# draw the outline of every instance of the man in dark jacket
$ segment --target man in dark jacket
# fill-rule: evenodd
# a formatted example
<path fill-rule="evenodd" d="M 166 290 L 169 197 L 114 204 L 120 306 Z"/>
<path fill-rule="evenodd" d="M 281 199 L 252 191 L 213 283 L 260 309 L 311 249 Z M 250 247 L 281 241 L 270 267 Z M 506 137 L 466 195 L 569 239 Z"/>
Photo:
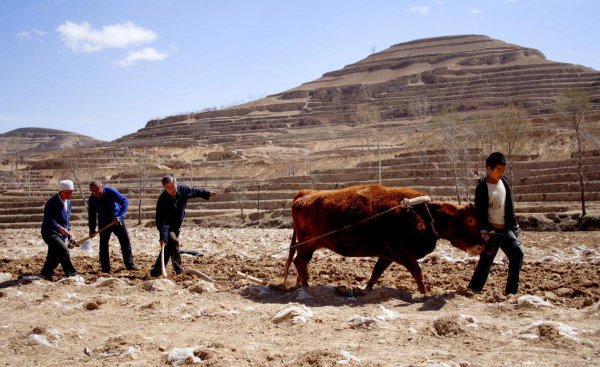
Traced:
<path fill-rule="evenodd" d="M 164 264 L 166 265 L 171 257 L 174 271 L 178 274 L 183 272 L 177 239 L 180 233 L 180 229 L 185 216 L 185 210 L 189 199 L 199 197 L 207 200 L 216 195 L 218 193 L 202 189 L 191 188 L 185 185 L 177 184 L 177 180 L 173 175 L 163 177 L 162 182 L 164 190 L 160 195 L 157 202 L 156 211 L 156 224 L 159 235 L 159 241 L 161 248 L 164 247 Z M 159 255 L 151 272 L 151 276 L 158 277 L 161 273 L 161 259 Z M 174 236 L 169 235 L 172 232 Z"/>
<path fill-rule="evenodd" d="M 516 235 L 519 231 L 518 224 L 515 216 L 511 190 L 504 174 L 507 162 L 505 156 L 499 152 L 493 152 L 486 160 L 487 177 L 480 179 L 475 191 L 475 205 L 479 224 L 485 243 L 484 251 L 480 254 L 480 258 L 468 287 L 474 291 L 481 292 L 486 282 L 499 247 L 503 250 L 509 261 L 508 274 L 505 290 L 506 295 L 517 293 L 519 286 L 519 278 L 524 256 L 522 246 Z"/>
<path fill-rule="evenodd" d="M 44 208 L 44 215 L 41 230 L 42 237 L 44 241 L 48 246 L 47 256 L 45 262 L 41 271 L 41 275 L 51 281 L 54 270 L 60 263 L 65 275 L 69 277 L 77 274 L 77 273 L 71 261 L 68 247 L 66 241 L 72 237 L 70 224 L 71 206 L 70 200 L 72 196 L 74 188 L 73 182 L 69 180 L 63 180 L 59 182 L 59 192 L 46 201 Z"/>
<path fill-rule="evenodd" d="M 88 202 L 88 220 L 90 237 L 93 238 L 96 234 L 96 220 L 98 223 L 98 228 L 103 228 L 109 224 L 113 223 L 112 226 L 99 233 L 100 237 L 99 254 L 102 273 L 109 273 L 111 269 L 110 265 L 109 240 L 112 233 L 116 235 L 120 243 L 124 264 L 128 270 L 136 270 L 137 268 L 134 264 L 130 239 L 124 220 L 128 205 L 128 199 L 111 186 L 105 186 L 99 181 L 92 181 L 89 186 L 92 193 Z"/>

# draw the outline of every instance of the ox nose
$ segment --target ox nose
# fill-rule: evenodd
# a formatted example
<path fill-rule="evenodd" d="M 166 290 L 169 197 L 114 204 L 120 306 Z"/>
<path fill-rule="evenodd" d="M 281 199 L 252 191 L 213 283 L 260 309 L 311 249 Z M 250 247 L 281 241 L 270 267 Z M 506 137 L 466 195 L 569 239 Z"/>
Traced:
<path fill-rule="evenodd" d="M 468 254 L 472 256 L 475 256 L 481 254 L 482 251 L 483 253 L 484 248 L 485 247 L 481 244 L 473 246 L 472 246 L 467 249 Z"/>

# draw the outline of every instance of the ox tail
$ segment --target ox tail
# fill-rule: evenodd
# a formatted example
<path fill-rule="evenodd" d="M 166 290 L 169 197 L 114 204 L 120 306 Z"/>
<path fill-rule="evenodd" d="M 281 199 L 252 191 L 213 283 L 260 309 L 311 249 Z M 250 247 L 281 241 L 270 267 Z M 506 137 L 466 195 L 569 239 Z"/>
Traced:
<path fill-rule="evenodd" d="M 296 236 L 295 229 L 294 227 L 288 255 L 288 256 L 285 267 L 284 274 L 284 278 L 283 285 L 285 286 L 287 280 L 289 268 L 291 264 L 296 251 Z"/>

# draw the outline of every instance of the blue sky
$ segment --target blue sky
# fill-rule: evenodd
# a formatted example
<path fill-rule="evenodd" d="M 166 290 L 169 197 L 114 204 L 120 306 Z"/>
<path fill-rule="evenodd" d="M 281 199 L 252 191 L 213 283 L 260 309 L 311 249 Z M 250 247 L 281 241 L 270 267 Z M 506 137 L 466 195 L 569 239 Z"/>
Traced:
<path fill-rule="evenodd" d="M 164 0 L 0 0 L 0 133 L 23 127 L 44 127 L 76 132 L 104 140 L 113 140 L 142 128 L 149 119 L 201 110 L 205 108 L 229 106 L 289 89 L 365 58 L 372 50 L 381 51 L 395 44 L 421 38 L 461 34 L 482 34 L 511 43 L 540 50 L 551 60 L 579 64 L 600 70 L 599 14 L 600 2 L 595 0 L 410 0 L 404 1 L 304 0 L 300 1 L 270 0 Z"/>

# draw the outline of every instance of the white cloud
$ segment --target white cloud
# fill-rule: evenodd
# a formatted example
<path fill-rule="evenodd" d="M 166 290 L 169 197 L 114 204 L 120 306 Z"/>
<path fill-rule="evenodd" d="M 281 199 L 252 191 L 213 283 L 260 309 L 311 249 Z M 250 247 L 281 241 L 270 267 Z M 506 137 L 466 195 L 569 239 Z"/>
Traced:
<path fill-rule="evenodd" d="M 153 48 L 149 47 L 141 50 L 135 51 L 130 51 L 128 55 L 124 58 L 120 60 L 115 61 L 114 65 L 121 67 L 126 67 L 134 65 L 138 61 L 159 61 L 163 60 L 168 57 L 168 54 L 159 52 Z"/>
<path fill-rule="evenodd" d="M 475 14 L 474 15 L 481 13 L 480 12 L 477 8 L 473 8 L 471 9 L 470 9 L 469 13 L 471 14 Z"/>
<path fill-rule="evenodd" d="M 41 38 L 48 34 L 47 33 L 47 32 L 42 31 L 35 28 L 29 31 L 23 31 L 19 32 L 15 35 L 18 39 L 23 40 L 28 40 L 34 38 Z"/>
<path fill-rule="evenodd" d="M 31 37 L 31 33 L 27 31 L 21 31 L 15 35 L 17 38 L 23 40 L 32 38 Z"/>
<path fill-rule="evenodd" d="M 409 12 L 413 13 L 417 13 L 423 15 L 430 13 L 431 9 L 427 6 L 413 6 L 409 8 Z"/>
<path fill-rule="evenodd" d="M 39 30 L 34 28 L 31 32 L 37 36 L 43 37 L 44 36 L 48 33 L 47 32 Z"/>
<path fill-rule="evenodd" d="M 67 20 L 56 29 L 60 34 L 60 38 L 68 47 L 77 52 L 95 52 L 111 48 L 128 48 L 155 41 L 158 38 L 155 32 L 138 26 L 129 21 L 112 25 L 104 26 L 100 29 L 93 29 L 91 25 L 87 22 L 75 23 Z"/>
<path fill-rule="evenodd" d="M 518 0 L 505 0 L 506 2 L 513 3 L 517 3 Z"/>

